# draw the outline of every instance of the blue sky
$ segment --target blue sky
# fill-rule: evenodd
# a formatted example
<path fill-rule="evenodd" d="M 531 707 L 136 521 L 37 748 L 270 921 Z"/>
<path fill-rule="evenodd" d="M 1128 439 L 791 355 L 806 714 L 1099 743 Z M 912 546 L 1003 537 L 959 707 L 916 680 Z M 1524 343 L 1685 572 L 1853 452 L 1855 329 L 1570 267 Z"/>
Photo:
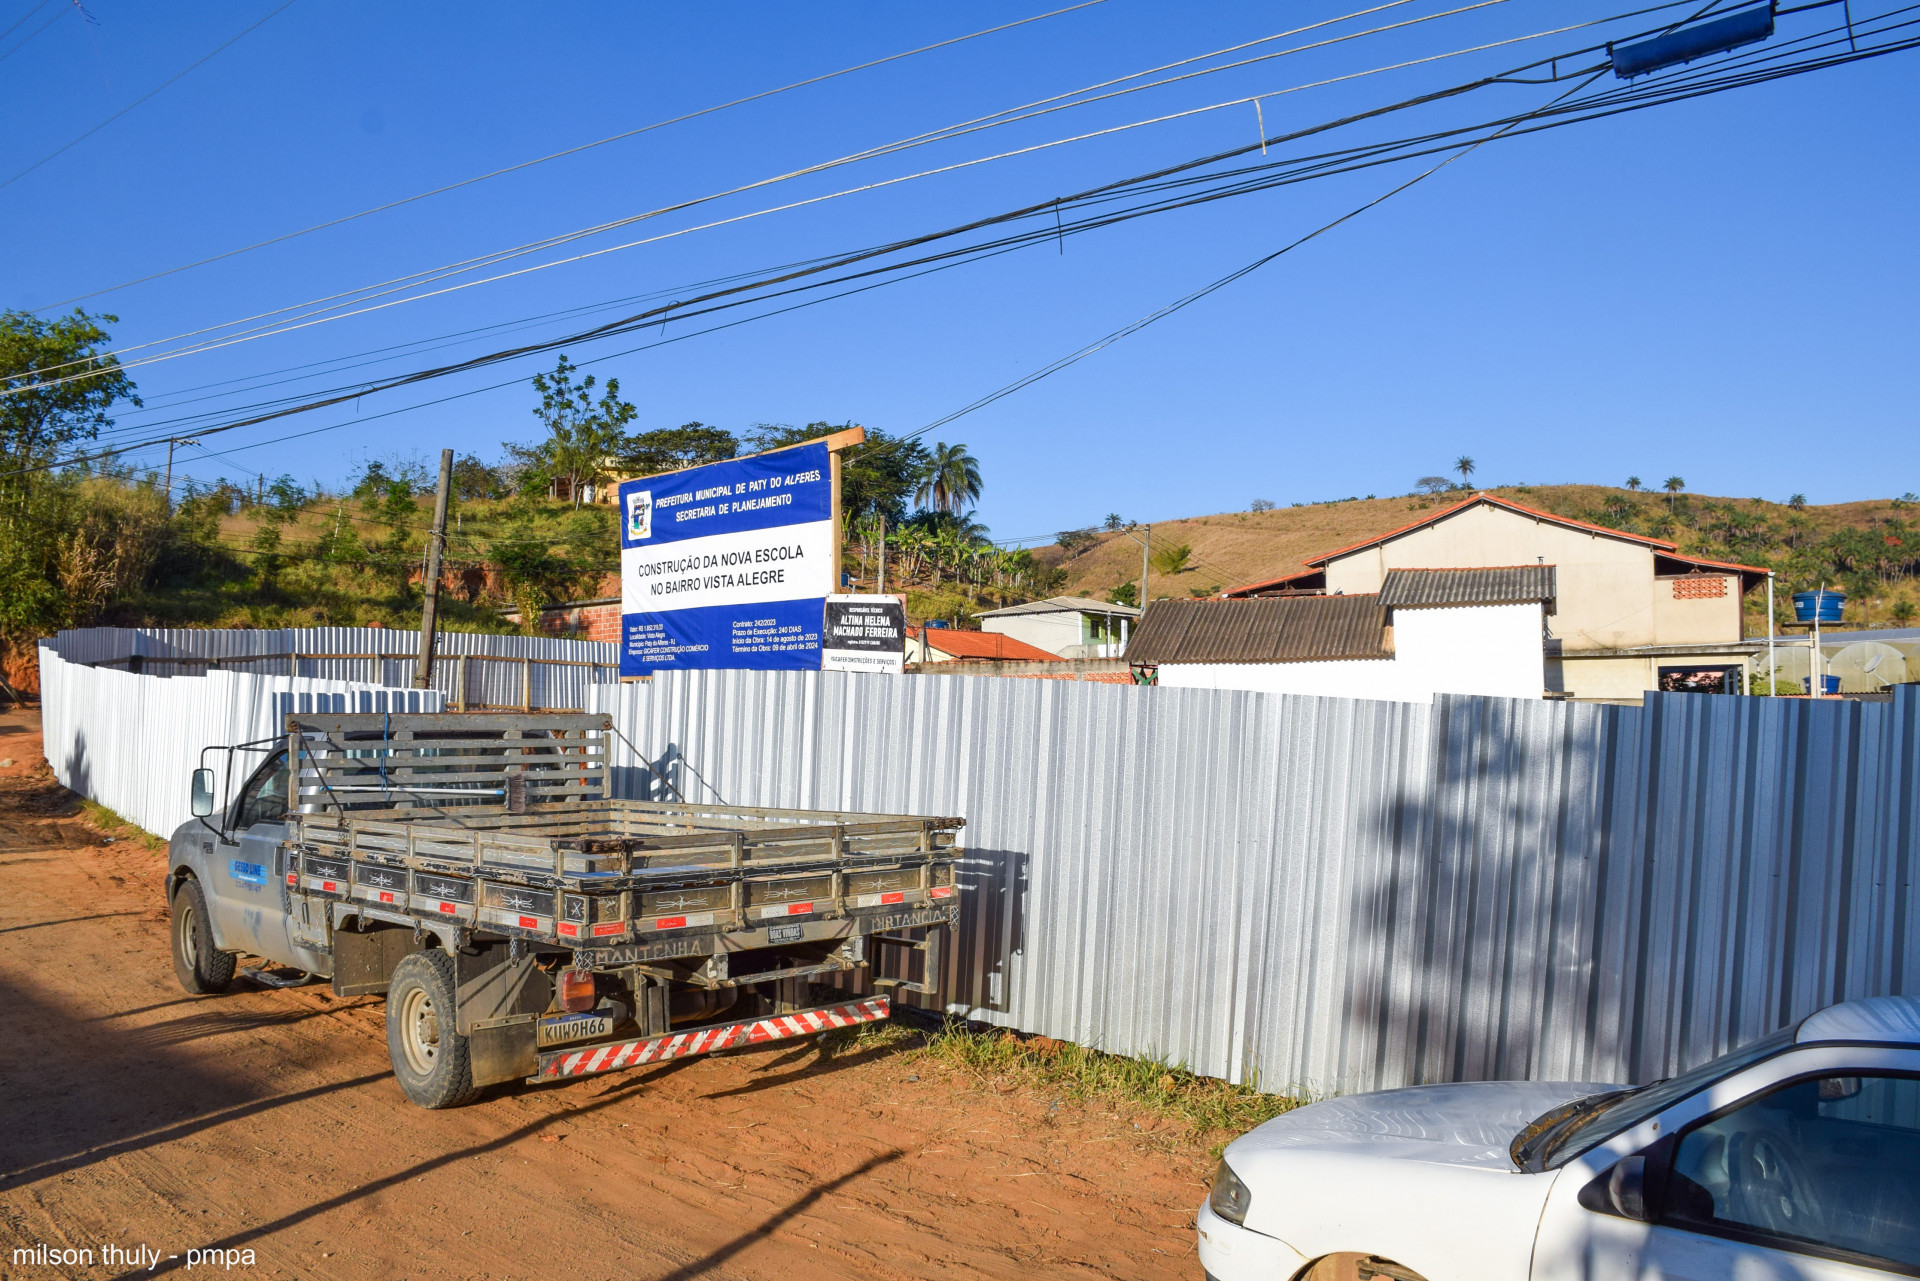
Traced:
<path fill-rule="evenodd" d="M 1470 453 L 1485 483 L 1684 478 L 1699 492 L 1837 501 L 1920 490 L 1915 428 L 1919 53 L 1908 53 L 1489 146 L 1179 314 L 933 434 L 970 445 L 987 478 L 980 515 L 1002 539 L 1041 535 L 1117 513 L 1151 519 L 1406 489 Z M 553 151 L 863 61 L 1047 11 L 1045 5 L 396 5 L 268 0 L 215 6 L 52 0 L 0 44 L 1 182 L 271 13 L 271 19 L 149 101 L 0 191 L 0 305 L 33 309 Z M 773 97 L 84 302 L 119 315 L 118 344 L 148 343 L 728 188 L 1015 105 L 1345 13 L 1360 4 L 1104 3 Z M 640 407 L 641 426 L 850 420 L 910 432 L 1372 199 L 1417 169 L 1371 170 L 1171 213 L 594 365 Z M 918 233 L 1258 139 L 1252 108 L 1235 106 L 831 200 L 137 369 L 150 408 L 125 426 L 405 369 L 562 331 L 558 323 L 458 340 L 437 351 L 250 394 L 232 380 L 693 283 Z M 1645 27 L 1646 17 L 1286 94 L 1289 87 L 1614 14 L 1592 0 L 1506 0 L 1476 10 L 798 179 L 526 260 L 515 267 L 1062 137 L 1260 93 L 1269 133 L 1346 114 Z M 551 355 L 207 440 L 223 451 L 322 426 L 336 429 L 217 457 L 182 449 L 178 467 L 202 479 L 262 471 L 337 482 L 362 458 L 453 446 L 486 454 L 538 433 L 526 384 L 373 417 L 550 367 Z M 1369 138 L 1531 109 L 1557 90 L 1501 86 L 1355 136 Z M 1258 51 L 1262 53 L 1459 6 L 1419 0 Z M 1781 19 L 1782 38 L 1830 24 L 1838 7 Z M 567 348 L 581 363 L 640 343 L 631 338 Z M 28 13 L 35 0 L 3 0 L 0 28 Z M 1894 0 L 1855 0 L 1856 19 Z"/>

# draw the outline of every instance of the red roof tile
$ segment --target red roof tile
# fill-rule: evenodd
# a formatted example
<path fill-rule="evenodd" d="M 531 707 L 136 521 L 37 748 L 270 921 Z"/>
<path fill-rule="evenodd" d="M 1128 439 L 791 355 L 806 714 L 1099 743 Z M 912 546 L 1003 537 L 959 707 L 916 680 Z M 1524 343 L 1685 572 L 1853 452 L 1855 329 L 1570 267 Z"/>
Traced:
<path fill-rule="evenodd" d="M 1063 661 L 1060 656 L 1002 634 L 952 629 L 910 628 L 907 635 L 918 641 L 924 634 L 928 635 L 930 648 L 958 660 L 1016 661 L 1020 662 Z"/>
<path fill-rule="evenodd" d="M 1341 548 L 1306 562 L 1311 567 L 1320 568 L 1335 558 L 1385 542 L 1458 513 L 1474 505 L 1484 503 L 1550 523 L 1591 532 L 1672 552 L 1677 544 L 1581 521 L 1525 506 L 1489 493 L 1481 492 L 1454 505 L 1436 512 L 1430 516 L 1380 535 Z"/>

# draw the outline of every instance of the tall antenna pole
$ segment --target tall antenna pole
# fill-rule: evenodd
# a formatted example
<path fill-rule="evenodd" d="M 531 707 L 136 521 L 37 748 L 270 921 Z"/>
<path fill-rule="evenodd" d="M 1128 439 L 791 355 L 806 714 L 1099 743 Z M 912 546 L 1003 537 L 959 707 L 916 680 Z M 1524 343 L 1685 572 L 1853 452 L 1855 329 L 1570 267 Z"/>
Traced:
<path fill-rule="evenodd" d="M 414 687 L 419 689 L 431 688 L 437 630 L 437 607 L 450 492 L 453 449 L 442 449 L 432 527 L 427 546 L 422 623 Z"/>

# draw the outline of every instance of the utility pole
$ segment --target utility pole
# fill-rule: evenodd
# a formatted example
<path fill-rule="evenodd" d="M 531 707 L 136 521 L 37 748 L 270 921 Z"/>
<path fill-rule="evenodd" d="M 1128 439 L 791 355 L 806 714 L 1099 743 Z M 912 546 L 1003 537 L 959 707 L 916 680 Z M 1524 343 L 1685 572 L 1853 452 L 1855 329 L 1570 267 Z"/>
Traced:
<path fill-rule="evenodd" d="M 173 511 L 173 503 L 171 493 L 171 477 L 173 466 L 173 453 L 176 445 L 197 445 L 199 441 L 189 438 L 169 438 L 165 480 L 163 486 L 169 516 Z"/>
<path fill-rule="evenodd" d="M 416 689 L 426 689 L 431 687 L 437 629 L 437 602 L 446 528 L 454 450 L 442 449 L 432 528 L 428 541 L 425 574 L 423 613 L 418 660 L 414 683 Z"/>
<path fill-rule="evenodd" d="M 878 568 L 876 594 L 885 594 L 886 542 L 885 543 L 886 527 L 884 513 L 880 513 L 878 517 L 878 535 L 879 539 Z"/>
<path fill-rule="evenodd" d="M 1137 601 L 1137 605 L 1143 617 L 1147 602 L 1147 595 L 1151 528 L 1149 524 L 1139 527 L 1144 533 L 1136 534 L 1131 526 L 1123 532 L 1129 537 L 1140 543 L 1142 550 L 1142 564 Z"/>
<path fill-rule="evenodd" d="M 1148 601 L 1148 577 L 1151 534 L 1151 524 L 1144 526 L 1145 536 L 1142 540 L 1142 565 L 1138 605 L 1143 617 Z"/>

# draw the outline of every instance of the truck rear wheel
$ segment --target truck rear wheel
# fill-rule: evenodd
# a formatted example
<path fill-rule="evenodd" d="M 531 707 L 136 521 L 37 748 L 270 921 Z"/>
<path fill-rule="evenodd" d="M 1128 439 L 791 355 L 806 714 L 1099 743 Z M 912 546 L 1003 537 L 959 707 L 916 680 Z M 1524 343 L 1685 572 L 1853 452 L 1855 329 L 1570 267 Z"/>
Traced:
<path fill-rule="evenodd" d="M 229 988 L 236 971 L 235 953 L 218 950 L 213 939 L 205 896 L 196 879 L 189 876 L 175 890 L 170 905 L 171 927 L 171 947 L 177 979 L 186 992 L 196 995 L 223 993 Z"/>
<path fill-rule="evenodd" d="M 451 958 L 439 950 L 409 953 L 395 966 L 387 996 L 387 1037 L 393 1070 L 403 1092 L 412 1103 L 431 1109 L 458 1106 L 474 1096 L 468 1041 L 456 1028 L 455 975 Z"/>

